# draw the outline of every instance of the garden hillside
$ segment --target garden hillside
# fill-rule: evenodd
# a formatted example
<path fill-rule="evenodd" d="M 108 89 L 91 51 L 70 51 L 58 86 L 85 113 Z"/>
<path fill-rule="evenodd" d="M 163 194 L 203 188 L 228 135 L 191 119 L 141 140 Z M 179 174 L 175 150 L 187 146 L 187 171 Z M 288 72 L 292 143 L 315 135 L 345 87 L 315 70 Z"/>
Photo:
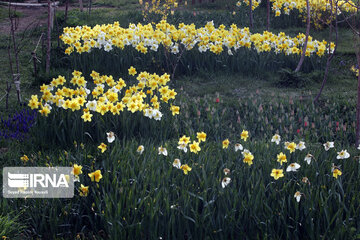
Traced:
<path fill-rule="evenodd" d="M 0 200 L 0 236 L 4 239 L 323 239 L 360 239 L 360 152 L 357 117 L 359 57 L 358 2 L 324 0 L 320 1 L 202 0 L 181 1 L 169 0 L 63 0 L 58 2 L 51 1 L 0 3 L 0 118 L 0 163 L 1 167 L 70 167 L 75 188 L 73 198 L 5 198 L 3 194 Z M 30 189 L 18 187 L 20 193 Z M 3 182 L 7 175 L 1 171 Z"/>

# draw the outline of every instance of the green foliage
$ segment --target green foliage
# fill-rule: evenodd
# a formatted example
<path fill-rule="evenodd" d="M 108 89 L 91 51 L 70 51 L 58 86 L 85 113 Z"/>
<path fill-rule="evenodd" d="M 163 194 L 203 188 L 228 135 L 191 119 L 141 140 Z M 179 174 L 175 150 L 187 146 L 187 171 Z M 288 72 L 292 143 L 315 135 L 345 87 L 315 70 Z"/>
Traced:
<path fill-rule="evenodd" d="M 6 213 L 6 215 L 0 215 L 0 236 L 5 236 L 10 239 L 23 239 L 25 236 L 23 232 L 25 230 L 26 226 L 22 223 L 21 223 L 19 218 L 20 214 L 21 213 L 14 214 L 14 212 L 9 212 L 11 213 Z M 3 208 L 3 204 L 1 204 L 1 208 Z M 1 212 L 5 213 L 5 210 Z"/>
<path fill-rule="evenodd" d="M 278 72 L 279 74 L 279 79 L 277 83 L 279 86 L 280 87 L 293 87 L 297 88 L 302 87 L 306 85 L 308 81 L 302 72 L 294 72 L 294 71 L 290 69 L 283 68 Z"/>

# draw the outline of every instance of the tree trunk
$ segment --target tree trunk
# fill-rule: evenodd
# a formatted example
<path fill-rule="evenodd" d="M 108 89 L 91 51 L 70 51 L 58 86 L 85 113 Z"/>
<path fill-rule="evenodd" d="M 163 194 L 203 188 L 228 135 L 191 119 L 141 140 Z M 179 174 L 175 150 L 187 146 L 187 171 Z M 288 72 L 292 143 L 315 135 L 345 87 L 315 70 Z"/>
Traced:
<path fill-rule="evenodd" d="M 313 102 L 316 103 L 319 99 L 325 85 L 327 81 L 328 73 L 330 66 L 332 60 L 335 54 L 337 48 L 338 40 L 338 30 L 337 13 L 336 15 L 337 9 L 337 3 L 336 1 L 335 12 L 335 35 L 336 33 L 335 40 L 335 45 L 334 49 L 332 53 L 330 53 L 330 46 L 332 38 L 332 33 L 333 27 L 332 23 L 330 23 L 329 36 L 329 51 L 324 75 L 322 84 L 320 89 L 318 93 Z M 330 0 L 330 4 L 331 10 L 330 15 L 330 19 L 332 19 L 333 15 L 333 4 L 332 0 Z"/>
<path fill-rule="evenodd" d="M 267 21 L 266 30 L 269 31 L 270 25 L 270 0 L 267 0 Z"/>
<path fill-rule="evenodd" d="M 92 1 L 93 0 L 90 0 L 89 3 L 89 15 L 91 15 Z"/>
<path fill-rule="evenodd" d="M 310 28 L 310 9 L 309 0 L 306 0 L 307 12 L 307 22 L 306 33 L 304 45 L 303 47 L 301 56 L 298 64 L 295 70 L 295 72 L 299 72 L 301 68 L 304 61 L 307 47 L 308 40 L 309 36 Z"/>
<path fill-rule="evenodd" d="M 65 5 L 65 10 L 64 21 L 66 24 L 68 13 L 69 0 L 66 0 Z"/>
<path fill-rule="evenodd" d="M 358 82 L 357 97 L 356 116 L 357 121 L 356 124 L 356 147 L 358 147 L 360 142 L 360 25 L 358 20 L 357 23 L 354 23 L 354 27 L 356 27 L 356 24 L 358 24 L 358 31 L 359 32 L 355 33 L 355 51 L 357 59 L 358 71 Z M 354 20 L 355 22 L 355 17 Z"/>
<path fill-rule="evenodd" d="M 14 83 L 16 88 L 17 94 L 18 103 L 21 104 L 21 98 L 20 79 L 20 74 L 19 63 L 18 52 L 19 54 L 17 43 L 16 44 L 15 32 L 17 28 L 17 22 L 16 17 L 12 16 L 12 14 L 9 5 L 9 16 L 11 24 L 11 28 L 10 33 L 13 47 L 13 51 L 15 56 L 16 72 L 15 74 L 14 72 L 12 62 L 11 53 L 11 49 L 10 44 L 8 49 L 9 59 L 10 66 L 13 80 Z M 9 91 L 7 91 L 7 100 L 8 102 L 8 97 Z M 8 105 L 8 103 L 5 104 Z"/>
<path fill-rule="evenodd" d="M 252 0 L 249 0 L 249 27 L 252 28 L 253 26 L 253 17 L 252 4 Z"/>
<path fill-rule="evenodd" d="M 360 72 L 358 75 L 358 81 L 357 98 L 356 115 L 356 121 L 357 119 L 356 126 L 356 147 L 360 146 L 359 145 L 360 135 Z M 359 68 L 360 66 L 360 54 L 359 49 L 357 49 L 357 62 Z M 356 47 L 359 48 L 359 36 L 357 36 L 358 46 Z"/>
<path fill-rule="evenodd" d="M 51 44 L 51 2 L 52 1 L 48 0 L 48 19 L 47 36 L 47 46 L 46 63 L 46 73 L 48 74 L 50 71 L 50 62 Z"/>
<path fill-rule="evenodd" d="M 83 12 L 83 0 L 79 0 L 79 4 L 80 12 Z"/>

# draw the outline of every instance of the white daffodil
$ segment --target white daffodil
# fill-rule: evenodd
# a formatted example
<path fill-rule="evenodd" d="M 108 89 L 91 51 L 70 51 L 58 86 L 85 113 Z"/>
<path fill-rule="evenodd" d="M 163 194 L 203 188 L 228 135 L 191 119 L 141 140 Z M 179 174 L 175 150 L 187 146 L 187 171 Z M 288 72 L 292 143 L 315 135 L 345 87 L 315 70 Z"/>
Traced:
<path fill-rule="evenodd" d="M 300 165 L 296 163 L 292 163 L 287 167 L 286 171 L 289 172 L 293 171 L 296 172 L 300 167 Z"/>
<path fill-rule="evenodd" d="M 341 152 L 337 152 L 338 154 L 337 159 L 346 159 L 350 157 L 350 154 L 346 151 L 348 150 L 342 150 Z"/>
<path fill-rule="evenodd" d="M 240 151 L 238 150 L 242 151 L 243 150 L 243 146 L 239 143 L 236 143 L 234 149 L 235 147 L 235 152 Z"/>
<path fill-rule="evenodd" d="M 181 150 L 182 150 L 186 153 L 188 149 L 187 148 L 187 144 L 183 143 L 182 143 L 178 146 L 176 147 Z"/>
<path fill-rule="evenodd" d="M 334 142 L 327 142 L 323 144 L 323 145 L 325 149 L 325 151 L 327 151 L 331 148 L 334 148 Z"/>
<path fill-rule="evenodd" d="M 172 165 L 173 165 L 173 167 L 180 169 L 181 165 L 181 163 L 180 159 L 175 159 Z"/>
<path fill-rule="evenodd" d="M 305 156 L 304 161 L 305 161 L 309 164 L 310 164 L 313 157 L 314 156 L 309 153 Z"/>
<path fill-rule="evenodd" d="M 227 177 L 225 177 L 225 179 L 224 177 L 221 183 L 223 189 L 224 188 L 231 182 L 231 178 Z"/>
<path fill-rule="evenodd" d="M 297 149 L 301 151 L 306 148 L 305 143 L 306 142 L 301 141 L 297 144 L 296 149 Z"/>
<path fill-rule="evenodd" d="M 224 168 L 223 171 L 225 175 L 231 174 L 230 173 L 230 169 L 226 168 Z"/>
<path fill-rule="evenodd" d="M 245 158 L 245 155 L 251 154 L 251 152 L 249 150 L 245 149 L 242 151 L 242 154 Z"/>
<path fill-rule="evenodd" d="M 161 147 L 158 148 L 159 155 L 161 155 L 161 154 L 165 156 L 169 155 L 168 154 L 167 149 L 161 146 Z"/>
<path fill-rule="evenodd" d="M 144 146 L 143 145 L 139 145 L 141 146 L 138 146 L 137 151 L 139 154 L 142 154 L 144 150 Z"/>
<path fill-rule="evenodd" d="M 111 131 L 105 134 L 107 134 L 107 139 L 109 143 L 112 143 L 115 139 L 115 134 Z"/>
<path fill-rule="evenodd" d="M 97 101 L 95 100 L 91 101 L 88 101 L 86 105 L 87 108 L 92 111 L 96 111 L 97 103 Z"/>
<path fill-rule="evenodd" d="M 299 202 L 300 202 L 301 197 L 302 193 L 298 191 L 294 194 L 294 198 L 296 198 L 296 201 Z"/>
<path fill-rule="evenodd" d="M 154 109 L 156 110 L 153 110 L 153 118 L 158 121 L 161 120 L 162 116 L 162 113 L 158 110 Z"/>
<path fill-rule="evenodd" d="M 280 135 L 276 134 L 272 137 L 271 142 L 275 142 L 278 146 L 280 143 L 281 139 Z"/>
<path fill-rule="evenodd" d="M 145 109 L 144 113 L 144 117 L 145 116 L 149 118 L 152 119 L 153 115 L 153 112 L 154 110 L 150 108 L 151 109 Z"/>

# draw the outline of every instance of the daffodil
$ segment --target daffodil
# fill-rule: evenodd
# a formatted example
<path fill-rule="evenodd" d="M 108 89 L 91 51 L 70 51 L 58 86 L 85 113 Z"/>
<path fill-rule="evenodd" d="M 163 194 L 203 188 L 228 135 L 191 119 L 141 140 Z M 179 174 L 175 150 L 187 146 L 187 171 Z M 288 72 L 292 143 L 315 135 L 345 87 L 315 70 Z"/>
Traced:
<path fill-rule="evenodd" d="M 129 75 L 135 76 L 133 75 L 137 75 L 135 74 L 137 73 L 135 68 L 132 66 L 128 69 Z"/>
<path fill-rule="evenodd" d="M 278 178 L 284 177 L 283 170 L 281 169 L 272 169 L 272 171 L 270 175 L 270 176 L 274 177 L 275 180 L 280 179 Z"/>
<path fill-rule="evenodd" d="M 101 173 L 101 170 L 97 170 L 93 172 L 88 174 L 89 178 L 90 176 L 91 181 L 94 181 L 99 182 L 102 177 L 103 177 Z"/>
<path fill-rule="evenodd" d="M 339 152 L 338 153 L 337 159 L 346 159 L 350 157 L 350 154 L 346 151 L 348 150 L 343 150 Z"/>
<path fill-rule="evenodd" d="M 292 163 L 287 167 L 286 172 L 291 172 L 292 171 L 296 172 L 300 167 L 300 165 L 296 163 Z"/>
<path fill-rule="evenodd" d="M 327 142 L 323 144 L 325 151 L 327 151 L 331 148 L 334 148 L 334 142 Z"/>
<path fill-rule="evenodd" d="M 193 143 L 189 145 L 190 151 L 196 154 L 201 150 L 201 149 L 198 142 L 193 141 Z"/>
<path fill-rule="evenodd" d="M 179 169 L 180 169 L 181 165 L 181 163 L 180 159 L 176 159 L 174 160 L 172 165 L 174 166 L 172 167 L 175 167 Z"/>
<path fill-rule="evenodd" d="M 287 162 L 287 158 L 285 154 L 281 152 L 277 155 L 277 160 L 282 166 L 282 164 Z"/>
<path fill-rule="evenodd" d="M 168 154 L 167 149 L 161 146 L 158 148 L 158 154 L 161 155 L 161 154 L 165 156 L 169 155 Z"/>
<path fill-rule="evenodd" d="M 206 133 L 202 132 L 197 132 L 197 138 L 199 142 L 199 143 L 203 141 L 204 143 L 206 141 L 206 137 L 207 137 Z"/>
<path fill-rule="evenodd" d="M 243 130 L 241 134 L 241 139 L 244 139 L 242 140 L 247 141 L 248 136 L 249 138 L 248 131 Z"/>
<path fill-rule="evenodd" d="M 228 139 L 225 139 L 222 143 L 222 147 L 223 149 L 227 149 L 229 147 L 229 143 L 230 143 Z"/>
<path fill-rule="evenodd" d="M 139 145 L 141 146 L 138 146 L 137 151 L 139 154 L 142 154 L 144 150 L 144 146 L 143 145 Z"/>
<path fill-rule="evenodd" d="M 29 161 L 29 159 L 27 155 L 23 155 L 24 156 L 20 157 L 20 160 L 24 162 L 22 163 L 25 163 Z"/>
<path fill-rule="evenodd" d="M 186 153 L 188 149 L 187 150 L 187 145 L 185 143 L 181 143 L 181 144 L 177 146 L 177 148 L 185 152 Z"/>
<path fill-rule="evenodd" d="M 291 152 L 289 153 L 293 153 L 295 151 L 296 147 L 296 143 L 292 142 L 291 142 L 287 145 L 287 149 Z"/>
<path fill-rule="evenodd" d="M 231 178 L 227 177 L 223 178 L 223 179 L 221 183 L 223 189 L 224 188 L 229 184 L 230 184 L 231 180 Z"/>
<path fill-rule="evenodd" d="M 278 146 L 279 144 L 281 140 L 281 139 L 280 135 L 276 134 L 272 137 L 271 142 L 275 142 Z"/>
<path fill-rule="evenodd" d="M 243 162 L 248 164 L 250 167 L 253 163 L 253 161 L 254 157 L 251 152 L 247 152 L 243 153 L 244 158 L 243 161 Z"/>
<path fill-rule="evenodd" d="M 190 137 L 188 137 L 184 135 L 179 139 L 179 140 L 178 144 L 181 145 L 179 144 L 183 144 L 187 145 L 190 141 Z"/>
<path fill-rule="evenodd" d="M 82 183 L 79 189 L 79 195 L 83 197 L 84 197 L 88 196 L 89 190 L 89 186 L 84 186 Z"/>
<path fill-rule="evenodd" d="M 301 151 L 306 148 L 305 143 L 306 142 L 301 141 L 296 145 L 296 149 L 300 150 Z"/>
<path fill-rule="evenodd" d="M 193 169 L 186 164 L 185 165 L 181 165 L 180 169 L 183 170 L 184 174 L 187 175 L 189 171 L 190 171 Z"/>
<path fill-rule="evenodd" d="M 115 140 L 115 136 L 114 132 L 111 131 L 106 133 L 107 135 L 107 139 L 109 143 L 111 143 Z"/>
<path fill-rule="evenodd" d="M 239 143 L 236 143 L 234 147 L 235 151 L 236 152 L 240 150 L 241 152 L 243 150 L 243 146 Z"/>
<path fill-rule="evenodd" d="M 298 203 L 299 202 L 300 202 L 301 197 L 302 193 L 298 191 L 296 192 L 295 192 L 294 197 Z"/>
<path fill-rule="evenodd" d="M 82 174 L 82 166 L 80 165 L 74 164 L 73 167 L 72 173 L 74 176 L 78 176 L 78 175 Z"/>
<path fill-rule="evenodd" d="M 81 117 L 84 121 L 85 122 L 91 122 L 93 114 L 92 114 L 89 112 L 84 112 L 82 116 Z"/>
<path fill-rule="evenodd" d="M 101 151 L 103 154 L 107 149 L 107 145 L 103 143 L 101 143 L 98 147 Z"/>
<path fill-rule="evenodd" d="M 335 168 L 333 171 L 333 177 L 337 179 L 339 175 L 340 177 L 342 175 L 342 173 L 339 169 Z"/>
<path fill-rule="evenodd" d="M 223 171 L 225 175 L 231 174 L 230 173 L 230 169 L 226 168 L 224 168 Z"/>
<path fill-rule="evenodd" d="M 305 161 L 309 164 L 310 164 L 313 157 L 314 156 L 309 153 L 305 156 L 304 161 Z"/>

